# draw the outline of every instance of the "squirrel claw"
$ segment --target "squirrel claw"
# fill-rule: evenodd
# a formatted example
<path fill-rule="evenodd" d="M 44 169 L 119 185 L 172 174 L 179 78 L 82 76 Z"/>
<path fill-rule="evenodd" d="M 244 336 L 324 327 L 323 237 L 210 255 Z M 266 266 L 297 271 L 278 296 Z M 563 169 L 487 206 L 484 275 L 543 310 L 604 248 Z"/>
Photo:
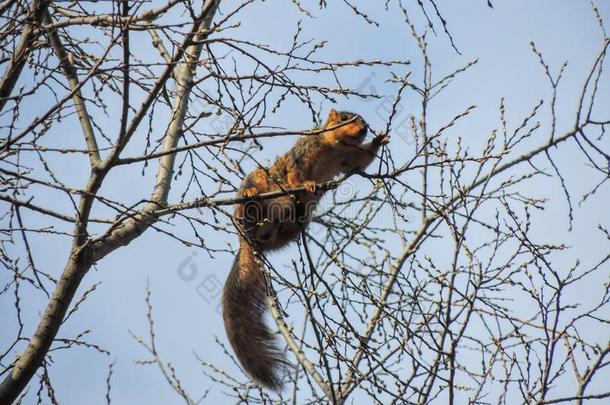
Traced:
<path fill-rule="evenodd" d="M 385 145 L 389 144 L 390 140 L 390 136 L 386 134 L 381 134 L 383 135 L 378 135 L 374 140 L 375 143 L 379 145 Z"/>
<path fill-rule="evenodd" d="M 312 181 L 305 181 L 304 183 L 303 181 L 303 186 L 307 192 L 312 193 L 312 194 L 316 192 L 317 187 L 316 182 Z"/>
<path fill-rule="evenodd" d="M 255 196 L 258 192 L 256 188 L 254 187 L 249 188 L 243 189 L 241 193 L 242 193 L 243 197 L 247 197 L 247 198 Z"/>

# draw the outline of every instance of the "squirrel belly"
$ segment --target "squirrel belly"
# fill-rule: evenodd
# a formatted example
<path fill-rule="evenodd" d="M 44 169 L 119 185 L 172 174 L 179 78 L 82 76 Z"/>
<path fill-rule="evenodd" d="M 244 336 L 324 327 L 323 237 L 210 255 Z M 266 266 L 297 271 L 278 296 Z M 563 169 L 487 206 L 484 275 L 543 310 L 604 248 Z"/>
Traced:
<path fill-rule="evenodd" d="M 260 266 L 262 254 L 282 248 L 297 238 L 310 222 L 314 211 L 323 193 L 316 189 L 316 184 L 331 180 L 340 173 L 364 169 L 371 163 L 380 147 L 388 142 L 389 137 L 385 135 L 376 136 L 370 143 L 362 144 L 368 128 L 361 116 L 347 112 L 338 112 L 332 109 L 320 134 L 302 136 L 288 152 L 280 157 L 268 169 L 258 168 L 245 177 L 238 192 L 238 197 L 253 197 L 260 194 L 298 188 L 306 190 L 273 198 L 252 200 L 236 205 L 234 214 L 236 227 L 240 235 L 240 248 L 224 287 L 222 303 L 224 324 L 229 341 L 241 365 L 254 381 L 268 388 L 278 391 L 282 388 L 284 361 L 282 353 L 275 344 L 274 336 L 264 321 L 267 293 L 266 278 Z"/>

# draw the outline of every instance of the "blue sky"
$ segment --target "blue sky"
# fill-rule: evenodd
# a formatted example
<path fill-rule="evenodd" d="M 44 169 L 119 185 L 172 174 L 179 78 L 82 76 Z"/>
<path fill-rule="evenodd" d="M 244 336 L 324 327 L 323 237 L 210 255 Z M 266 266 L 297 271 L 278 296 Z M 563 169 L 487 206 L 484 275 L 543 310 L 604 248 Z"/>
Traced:
<path fill-rule="evenodd" d="M 158 368 L 134 365 L 134 360 L 148 358 L 128 332 L 147 338 L 145 297 L 147 285 L 151 287 L 158 348 L 164 360 L 171 362 L 194 399 L 210 388 L 210 403 L 219 403 L 224 394 L 205 377 L 193 353 L 234 373 L 236 369 L 214 340 L 226 342 L 221 316 L 217 310 L 220 289 L 234 257 L 227 253 L 208 254 L 179 244 L 152 230 L 100 262 L 87 276 L 79 291 L 101 283 L 60 332 L 59 337 L 71 336 L 90 328 L 89 341 L 110 350 L 110 357 L 81 348 L 53 353 L 52 378 L 62 403 L 104 403 L 106 366 L 114 361 L 113 404 L 145 403 L 177 404 L 182 402 L 163 380 Z M 439 24 L 427 36 L 436 79 L 477 58 L 478 64 L 458 78 L 430 107 L 430 126 L 436 128 L 473 103 L 477 108 L 468 119 L 451 130 L 473 145 L 482 145 L 489 132 L 498 125 L 500 97 L 504 97 L 509 125 L 515 127 L 541 98 L 548 98 L 551 90 L 529 42 L 534 42 L 555 74 L 563 61 L 569 61 L 560 89 L 558 134 L 573 126 L 573 111 L 585 75 L 601 46 L 601 32 L 588 2 L 562 1 L 495 1 L 493 10 L 483 1 L 438 3 L 461 55 L 453 51 Z M 313 19 L 301 15 L 290 1 L 270 0 L 247 8 L 238 19 L 242 24 L 231 35 L 285 49 L 290 44 L 298 19 L 302 19 L 303 37 L 329 40 L 317 58 L 337 61 L 363 59 L 411 59 L 409 67 L 364 67 L 343 72 L 342 85 L 357 88 L 364 82 L 381 97 L 394 94 L 395 85 L 384 82 L 391 71 L 401 75 L 410 70 L 414 82 L 421 78 L 421 57 L 396 5 L 392 1 L 389 11 L 371 3 L 363 8 L 380 26 L 367 25 L 339 1 L 320 11 L 312 4 Z M 567 207 L 559 185 L 538 179 L 529 183 L 529 191 L 551 196 L 550 207 L 536 217 L 539 238 L 563 240 L 574 247 L 564 256 L 567 263 L 579 258 L 591 263 L 608 251 L 607 243 L 589 233 L 599 221 L 608 225 L 604 204 L 610 196 L 607 186 L 595 200 L 576 207 L 573 232 L 568 232 L 566 220 L 557 220 Z M 583 168 L 583 162 L 574 144 L 567 144 L 552 152 L 562 168 L 576 201 L 599 179 Z M 131 202 L 147 197 L 154 178 L 151 170 L 140 177 L 141 166 L 108 177 L 109 195 Z M 58 276 L 67 256 L 70 241 L 33 236 L 35 251 L 46 269 Z M 332 107 L 359 112 L 376 129 L 384 123 L 379 101 L 338 97 L 336 106 L 318 99 L 323 115 Z M 296 129 L 312 127 L 313 121 L 304 106 L 289 100 L 277 114 L 267 116 L 266 124 Z M 87 160 L 73 161 L 55 157 L 51 162 L 62 179 L 78 188 L 85 184 Z M 23 303 L 27 336 L 47 301 L 40 293 L 27 293 Z M 292 137 L 262 139 L 263 149 L 256 154 L 259 161 L 269 162 L 294 142 Z M 60 142 L 81 142 L 77 118 L 69 117 L 59 128 L 65 128 L 66 136 Z M 220 249 L 236 246 L 236 240 L 227 240 L 227 234 L 210 232 L 204 235 L 211 246 Z M 393 137 L 390 149 L 396 160 L 405 161 L 407 146 L 402 137 Z M 419 113 L 418 100 L 407 95 L 400 104 L 404 115 Z M 0 296 L 1 319 L 14 319 L 11 297 Z M 408 1 L 410 16 L 420 30 L 425 26 L 415 1 Z M 296 253 L 293 248 L 271 256 L 272 263 L 286 263 Z M 609 87 L 606 81 L 599 107 L 601 113 L 610 111 Z M 610 28 L 610 3 L 601 1 L 596 5 Z M 548 133 L 548 105 L 543 106 L 542 134 Z M 176 221 L 175 234 L 189 234 L 186 223 Z M 25 221 L 32 225 L 40 223 L 40 216 L 28 213 Z M 102 125 L 115 132 L 118 122 L 106 119 Z M 572 298 L 586 302 L 588 287 Z M 317 85 L 330 84 L 327 77 L 310 79 Z M 220 10 L 230 10 L 238 2 L 226 1 Z M 179 181 L 170 198 L 177 198 L 181 190 Z M 546 138 L 533 138 L 528 145 L 541 144 Z M 138 155 L 140 143 L 126 152 Z M 50 202 L 63 209 L 65 203 L 57 200 Z M 37 105 L 24 107 L 33 114 Z M 188 268 L 195 274 L 192 278 L 185 275 Z M 8 339 L 3 331 L 0 342 Z"/>

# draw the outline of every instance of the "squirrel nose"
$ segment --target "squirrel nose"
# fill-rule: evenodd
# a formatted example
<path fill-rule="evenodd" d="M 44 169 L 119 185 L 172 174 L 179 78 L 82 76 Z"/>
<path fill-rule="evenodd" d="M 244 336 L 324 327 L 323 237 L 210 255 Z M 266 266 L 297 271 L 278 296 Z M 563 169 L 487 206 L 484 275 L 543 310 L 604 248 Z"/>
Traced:
<path fill-rule="evenodd" d="M 362 139 L 367 135 L 368 131 L 368 127 L 363 121 L 362 124 L 362 128 L 359 134 L 359 138 Z"/>

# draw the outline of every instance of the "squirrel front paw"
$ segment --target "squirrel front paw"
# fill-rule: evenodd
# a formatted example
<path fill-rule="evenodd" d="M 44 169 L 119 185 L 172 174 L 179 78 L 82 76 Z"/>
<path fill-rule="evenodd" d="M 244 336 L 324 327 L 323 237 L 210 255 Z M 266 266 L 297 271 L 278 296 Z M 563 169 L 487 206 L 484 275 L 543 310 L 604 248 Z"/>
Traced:
<path fill-rule="evenodd" d="M 390 141 L 390 136 L 387 134 L 380 134 L 373 139 L 373 143 L 380 146 L 383 145 L 387 145 Z"/>

